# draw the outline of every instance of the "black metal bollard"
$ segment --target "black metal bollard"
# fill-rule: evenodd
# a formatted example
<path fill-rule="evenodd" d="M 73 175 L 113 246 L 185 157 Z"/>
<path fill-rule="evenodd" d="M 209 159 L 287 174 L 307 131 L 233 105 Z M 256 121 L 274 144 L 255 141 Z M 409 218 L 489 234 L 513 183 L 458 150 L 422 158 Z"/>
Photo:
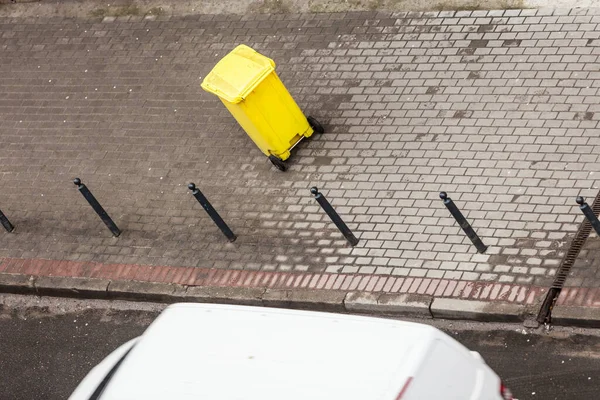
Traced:
<path fill-rule="evenodd" d="M 9 233 L 13 231 L 14 229 L 14 227 L 2 211 L 0 209 L 0 222 L 3 226 Z"/>
<path fill-rule="evenodd" d="M 104 209 L 90 191 L 85 184 L 83 184 L 79 178 L 75 178 L 73 182 L 78 188 L 80 192 L 87 201 L 102 220 L 115 237 L 118 237 L 121 233 L 120 229 L 117 226 Z"/>
<path fill-rule="evenodd" d="M 444 204 L 458 223 L 459 225 L 474 245 L 479 253 L 484 253 L 487 249 L 489 247 L 484 244 L 475 232 L 464 216 L 452 200 L 448 197 L 446 192 L 440 192 L 439 197 L 443 200 Z"/>
<path fill-rule="evenodd" d="M 580 209 L 588 220 L 598 235 L 600 237 L 600 222 L 598 218 L 594 213 L 591 207 L 585 202 L 583 197 L 579 196 L 576 199 L 576 203 L 579 204 Z"/>
<path fill-rule="evenodd" d="M 220 229 L 230 242 L 234 242 L 237 238 L 212 205 L 199 189 L 197 189 L 195 183 L 189 183 L 188 186 L 194 196 L 211 218 L 216 225 Z"/>
<path fill-rule="evenodd" d="M 317 187 L 313 187 L 309 190 L 313 195 L 322 208 L 327 214 L 331 219 L 346 239 L 351 246 L 355 246 L 359 241 L 344 222 L 328 201 L 323 194 L 319 192 Z"/>

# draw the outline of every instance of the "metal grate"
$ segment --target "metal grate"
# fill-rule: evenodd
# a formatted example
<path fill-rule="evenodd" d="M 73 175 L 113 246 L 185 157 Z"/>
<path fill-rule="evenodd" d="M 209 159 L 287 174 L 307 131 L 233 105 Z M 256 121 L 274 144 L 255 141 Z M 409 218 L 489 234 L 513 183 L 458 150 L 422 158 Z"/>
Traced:
<path fill-rule="evenodd" d="M 572 267 L 591 232 L 592 227 L 587 218 L 584 218 L 574 238 L 570 244 L 559 266 L 552 285 L 544 301 L 537 317 L 537 321 L 541 323 L 546 323 L 550 322 L 552 309 L 564 285 Z M 591 207 L 595 215 L 600 214 L 600 190 L 597 194 Z"/>

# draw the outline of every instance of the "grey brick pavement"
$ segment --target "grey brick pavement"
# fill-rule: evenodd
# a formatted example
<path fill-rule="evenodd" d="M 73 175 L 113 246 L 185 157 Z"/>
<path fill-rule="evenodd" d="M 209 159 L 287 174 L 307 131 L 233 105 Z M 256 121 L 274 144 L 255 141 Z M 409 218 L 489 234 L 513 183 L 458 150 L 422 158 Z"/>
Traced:
<path fill-rule="evenodd" d="M 578 10 L 525 10 L 424 13 L 378 13 L 255 15 L 251 16 L 217 15 L 148 18 L 122 17 L 100 21 L 56 19 L 0 19 L 0 206 L 18 228 L 15 235 L 0 234 L 0 256 L 253 269 L 374 273 L 547 285 L 582 217 L 573 200 L 579 194 L 591 199 L 598 190 L 599 161 L 600 11 Z M 199 89 L 199 82 L 225 53 L 242 42 L 277 60 L 279 74 L 303 109 L 326 123 L 327 133 L 301 144 L 294 153 L 289 173 L 277 173 L 215 98 Z M 308 193 L 311 185 L 318 185 L 362 240 L 355 249 L 348 248 Z M 476 254 L 437 196 L 444 189 L 455 200 L 489 248 L 488 255 Z M 234 244 L 227 244 L 185 187 L 192 180 L 207 194 L 240 239 Z M 119 239 L 111 238 L 70 181 L 77 175 L 82 178 L 125 232 Z M 591 284 L 599 278 L 598 239 L 593 237 L 574 272 L 573 285 Z"/>

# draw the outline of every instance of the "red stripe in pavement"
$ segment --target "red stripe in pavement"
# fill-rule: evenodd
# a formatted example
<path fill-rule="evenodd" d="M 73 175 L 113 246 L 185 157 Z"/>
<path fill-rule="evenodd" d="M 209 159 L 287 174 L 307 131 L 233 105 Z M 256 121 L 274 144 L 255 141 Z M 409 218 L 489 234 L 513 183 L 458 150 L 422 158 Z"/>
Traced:
<path fill-rule="evenodd" d="M 4 270 L 4 272 L 18 274 L 18 273 L 23 274 L 28 274 L 27 269 L 27 265 L 26 260 L 20 259 L 7 259 L 9 260 L 4 262 L 7 264 Z"/>
<path fill-rule="evenodd" d="M 195 286 L 198 279 L 198 275 L 201 274 L 201 271 L 196 271 L 192 270 L 189 276 L 188 275 L 187 283 L 183 283 L 185 284 L 193 286 Z"/>
<path fill-rule="evenodd" d="M 516 298 L 518 293 L 519 287 L 515 286 L 512 286 L 510 290 L 509 295 L 507 299 L 510 302 L 514 302 Z"/>
<path fill-rule="evenodd" d="M 166 277 L 171 273 L 172 268 L 170 267 L 166 267 L 164 268 L 160 268 L 159 267 L 158 272 L 155 276 L 155 280 L 158 282 L 165 282 Z"/>
<path fill-rule="evenodd" d="M 498 296 L 502 287 L 502 285 L 500 284 L 494 284 L 489 298 L 492 300 L 496 300 Z"/>
<path fill-rule="evenodd" d="M 577 296 L 574 301 L 575 305 L 580 306 L 583 304 L 583 301 L 588 292 L 588 288 L 580 288 Z"/>
<path fill-rule="evenodd" d="M 162 276 L 162 278 L 161 282 L 165 282 L 167 283 L 172 282 L 172 279 L 175 274 L 177 270 L 177 267 L 169 267 L 167 273 Z"/>
<path fill-rule="evenodd" d="M 24 271 L 22 272 L 22 268 L 23 269 L 25 264 L 25 260 L 17 259 L 12 259 L 8 261 L 9 265 L 6 267 L 5 272 L 9 273 L 25 273 Z"/>
<path fill-rule="evenodd" d="M 292 286 L 290 287 L 295 288 L 299 288 L 302 281 L 303 277 L 301 274 L 295 274 L 294 280 Z"/>
<path fill-rule="evenodd" d="M 78 275 L 79 267 L 80 267 L 80 263 L 73 261 L 64 261 L 60 264 L 60 268 L 58 272 L 61 276 L 71 276 Z"/>
<path fill-rule="evenodd" d="M 320 275 L 313 275 L 313 276 L 309 283 L 309 288 L 312 289 L 316 289 L 317 284 L 320 278 Z"/>
<path fill-rule="evenodd" d="M 488 298 L 490 294 L 493 287 L 493 283 L 490 283 L 484 287 L 479 296 L 480 301 L 481 300 L 484 300 Z"/>
<path fill-rule="evenodd" d="M 156 282 L 165 282 L 203 286 L 258 287 L 269 288 L 310 288 L 310 290 L 340 290 L 344 291 L 359 290 L 377 293 L 416 293 L 437 296 L 487 299 L 531 304 L 536 298 L 545 292 L 546 288 L 523 285 L 449 280 L 436 278 L 399 277 L 382 275 L 321 273 L 305 273 L 293 271 L 276 271 L 236 270 L 212 268 L 163 266 L 124 264 L 108 264 L 62 260 L 26 259 L 6 258 L 0 258 L 0 273 L 21 274 L 40 276 L 88 277 L 118 280 L 134 280 Z M 596 288 L 591 289 L 579 288 L 565 288 L 561 294 L 558 304 L 591 306 L 600 307 L 600 290 Z"/>
<path fill-rule="evenodd" d="M 155 267 L 143 268 L 138 267 L 134 277 L 134 280 L 143 281 L 148 281 L 149 276 L 151 275 Z"/>
<path fill-rule="evenodd" d="M 443 279 L 439 282 L 439 284 L 434 293 L 434 296 L 439 297 L 441 297 L 444 293 L 449 282 L 447 280 Z"/>
<path fill-rule="evenodd" d="M 249 287 L 256 287 L 261 280 L 262 278 L 263 272 L 257 271 L 249 285 Z"/>
<path fill-rule="evenodd" d="M 518 303 L 522 303 L 525 300 L 527 291 L 527 287 L 521 287 L 516 298 L 516 302 Z"/>
<path fill-rule="evenodd" d="M 413 282 L 413 278 L 404 278 L 403 284 L 399 290 L 399 292 L 404 293 L 408 293 L 411 286 Z"/>
<path fill-rule="evenodd" d="M 222 274 L 224 270 L 215 268 L 208 271 L 208 273 L 203 273 L 204 269 L 202 269 L 197 272 L 193 271 L 191 276 L 193 277 L 195 286 L 201 284 L 207 286 L 216 286 L 215 284 L 220 278 L 220 274 Z"/>
<path fill-rule="evenodd" d="M 324 286 L 323 285 L 323 289 L 328 290 L 332 290 L 335 282 L 337 278 L 336 276 L 332 274 L 328 274 L 327 276 L 327 280 Z"/>
<path fill-rule="evenodd" d="M 137 265 L 127 265 L 124 269 L 122 273 L 118 278 L 120 279 L 127 280 L 132 280 L 135 275 L 137 271 Z"/>
<path fill-rule="evenodd" d="M 236 286 L 240 276 L 240 270 L 235 270 L 230 277 L 226 283 L 226 286 Z"/>
<path fill-rule="evenodd" d="M 477 299 L 485 286 L 486 285 L 480 282 L 473 282 L 473 288 L 470 294 L 470 298 Z"/>
<path fill-rule="evenodd" d="M 587 307 L 591 307 L 593 303 L 593 299 L 595 298 L 596 294 L 597 288 L 590 288 L 582 304 L 582 305 Z"/>
<path fill-rule="evenodd" d="M 190 278 L 193 272 L 193 268 L 185 268 L 183 272 L 180 274 L 176 274 L 180 277 L 175 276 L 174 282 L 178 283 L 179 284 L 185 284 Z"/>
<path fill-rule="evenodd" d="M 306 289 L 307 288 L 309 283 L 312 278 L 312 274 L 305 274 L 300 284 L 300 287 L 304 289 Z"/>
<path fill-rule="evenodd" d="M 106 279 L 106 278 L 110 279 L 111 277 L 116 275 L 116 269 L 114 264 L 110 264 L 103 266 L 98 264 L 95 270 L 95 277 L 100 278 Z"/>
<path fill-rule="evenodd" d="M 285 278 L 287 278 L 280 272 L 274 272 L 274 277 L 271 284 L 271 288 L 275 289 L 279 289 L 283 288 L 283 283 L 285 282 Z"/>
<path fill-rule="evenodd" d="M 266 280 L 262 286 L 265 287 L 270 288 L 274 288 L 276 284 L 278 277 L 278 276 L 276 272 L 271 272 Z"/>
<path fill-rule="evenodd" d="M 377 281 L 374 286 L 373 289 L 374 292 L 381 292 L 388 278 L 387 276 L 379 276 L 378 278 L 377 276 Z"/>
<path fill-rule="evenodd" d="M 409 293 L 416 293 L 418 288 L 420 285 L 422 281 L 422 278 L 414 278 L 412 284 L 411 284 L 409 289 Z"/>
<path fill-rule="evenodd" d="M 528 295 L 526 299 L 526 304 L 533 304 L 535 300 L 536 296 L 536 292 L 533 290 L 529 290 Z"/>
<path fill-rule="evenodd" d="M 219 280 L 215 280 L 216 276 L 212 278 L 216 286 L 226 286 L 230 277 L 231 276 L 233 271 L 231 270 L 224 270 L 220 276 Z"/>
<path fill-rule="evenodd" d="M 567 297 L 570 290 L 569 288 L 563 288 L 560 293 L 558 298 L 556 301 L 556 305 L 558 306 L 563 305 Z"/>
<path fill-rule="evenodd" d="M 90 262 L 82 262 L 78 268 L 78 269 L 80 272 L 81 276 L 90 278 L 89 277 L 91 276 L 89 276 L 91 269 L 95 264 Z"/>
<path fill-rule="evenodd" d="M 457 281 L 451 280 L 449 280 L 443 295 L 443 297 L 452 297 L 452 294 L 457 285 Z"/>
<path fill-rule="evenodd" d="M 595 293 L 596 293 L 594 298 L 592 300 L 591 306 L 596 307 L 600 307 L 600 290 L 598 289 L 596 289 Z"/>
<path fill-rule="evenodd" d="M 511 286 L 507 284 L 505 284 L 502 288 L 498 297 L 498 299 L 503 301 L 507 300 L 508 296 L 510 292 Z"/>
<path fill-rule="evenodd" d="M 391 290 L 391 293 L 397 293 L 401 292 L 401 289 L 404 284 L 404 278 L 394 278 L 395 280 L 395 282 Z"/>
<path fill-rule="evenodd" d="M 345 279 L 345 276 L 341 275 L 337 275 L 336 277 L 335 275 L 335 280 L 332 287 L 333 290 L 339 290 L 341 287 Z M 333 273 L 332 276 L 334 276 Z"/>
<path fill-rule="evenodd" d="M 272 272 L 265 272 L 263 275 L 262 280 L 260 281 L 258 286 L 261 287 L 268 287 L 268 285 L 272 278 Z"/>
<path fill-rule="evenodd" d="M 110 279 L 111 277 L 116 275 L 116 268 L 115 264 L 107 264 L 109 265 L 101 266 L 103 265 L 98 265 L 95 272 L 96 273 L 96 277 L 99 278 Z"/>
<path fill-rule="evenodd" d="M 348 275 L 343 277 L 343 280 L 340 286 L 340 290 L 347 291 L 345 290 L 349 290 L 350 286 L 351 283 L 354 277 L 350 275 Z"/>
<path fill-rule="evenodd" d="M 362 275 L 358 284 L 357 289 L 361 291 L 362 293 L 367 287 L 367 285 L 371 279 L 371 276 L 369 275 Z"/>
<path fill-rule="evenodd" d="M 460 297 L 464 298 L 468 298 L 470 295 L 473 289 L 473 282 L 467 282 L 462 292 Z"/>
<path fill-rule="evenodd" d="M 294 281 L 296 278 L 295 276 L 290 274 L 283 282 L 283 288 L 285 289 L 292 288 L 293 286 Z"/>
<path fill-rule="evenodd" d="M 391 277 L 388 277 L 382 289 L 383 292 L 391 292 L 395 284 L 396 284 L 397 278 L 393 277 L 389 276 Z"/>
<path fill-rule="evenodd" d="M 431 279 L 431 282 L 427 288 L 426 292 L 424 293 L 427 295 L 433 296 L 436 291 L 438 286 L 440 283 L 440 281 L 436 279 Z"/>
<path fill-rule="evenodd" d="M 361 279 L 362 279 L 361 276 L 355 276 L 353 277 L 352 277 L 349 289 L 350 290 L 352 291 L 357 289 Z"/>
<path fill-rule="evenodd" d="M 125 270 L 126 266 L 127 265 L 122 264 L 118 264 L 115 271 L 115 275 L 116 277 L 120 277 L 123 271 Z"/>
<path fill-rule="evenodd" d="M 579 288 L 571 288 L 567 295 L 565 299 L 565 303 L 572 305 L 574 302 L 574 300 L 578 294 Z"/>
<path fill-rule="evenodd" d="M 250 287 L 249 286 L 254 277 L 255 276 L 254 271 L 246 271 L 247 273 L 242 283 L 242 286 L 246 287 Z M 294 277 L 289 277 L 292 278 Z"/>
<path fill-rule="evenodd" d="M 323 274 L 319 279 L 316 285 L 316 289 L 323 289 L 329 278 L 329 275 L 325 274 Z"/>
<path fill-rule="evenodd" d="M 29 262 L 26 262 L 26 274 L 35 275 L 40 275 L 42 269 L 43 263 L 44 260 L 29 260 Z M 52 261 L 52 262 L 46 265 L 46 272 L 48 272 L 52 270 L 55 263 L 58 264 L 58 262 Z"/>
<path fill-rule="evenodd" d="M 162 272 L 163 268 L 159 267 L 156 268 L 155 267 L 152 273 L 147 280 L 149 281 L 156 282 L 157 282 L 161 272 Z"/>
<path fill-rule="evenodd" d="M 454 290 L 452 294 L 453 297 L 461 297 L 465 287 L 466 287 L 466 282 L 462 281 L 458 281 Z"/>
<path fill-rule="evenodd" d="M 417 293 L 420 294 L 425 294 L 427 288 L 431 282 L 432 281 L 428 278 L 424 278 L 421 283 L 417 289 Z"/>
<path fill-rule="evenodd" d="M 243 284 L 245 281 L 248 275 L 249 274 L 247 270 L 241 270 L 236 282 L 236 286 L 243 286 Z"/>

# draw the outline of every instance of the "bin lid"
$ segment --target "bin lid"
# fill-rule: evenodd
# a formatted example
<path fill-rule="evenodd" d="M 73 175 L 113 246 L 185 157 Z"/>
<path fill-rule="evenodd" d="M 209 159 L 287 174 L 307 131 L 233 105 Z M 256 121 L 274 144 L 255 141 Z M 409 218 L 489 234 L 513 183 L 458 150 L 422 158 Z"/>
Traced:
<path fill-rule="evenodd" d="M 251 48 L 245 45 L 239 45 L 233 50 L 219 61 L 210 73 L 206 76 L 201 85 L 203 89 L 218 96 L 223 99 L 231 103 L 239 103 L 253 91 L 260 82 L 274 70 L 275 65 L 274 61 L 260 54 Z"/>

